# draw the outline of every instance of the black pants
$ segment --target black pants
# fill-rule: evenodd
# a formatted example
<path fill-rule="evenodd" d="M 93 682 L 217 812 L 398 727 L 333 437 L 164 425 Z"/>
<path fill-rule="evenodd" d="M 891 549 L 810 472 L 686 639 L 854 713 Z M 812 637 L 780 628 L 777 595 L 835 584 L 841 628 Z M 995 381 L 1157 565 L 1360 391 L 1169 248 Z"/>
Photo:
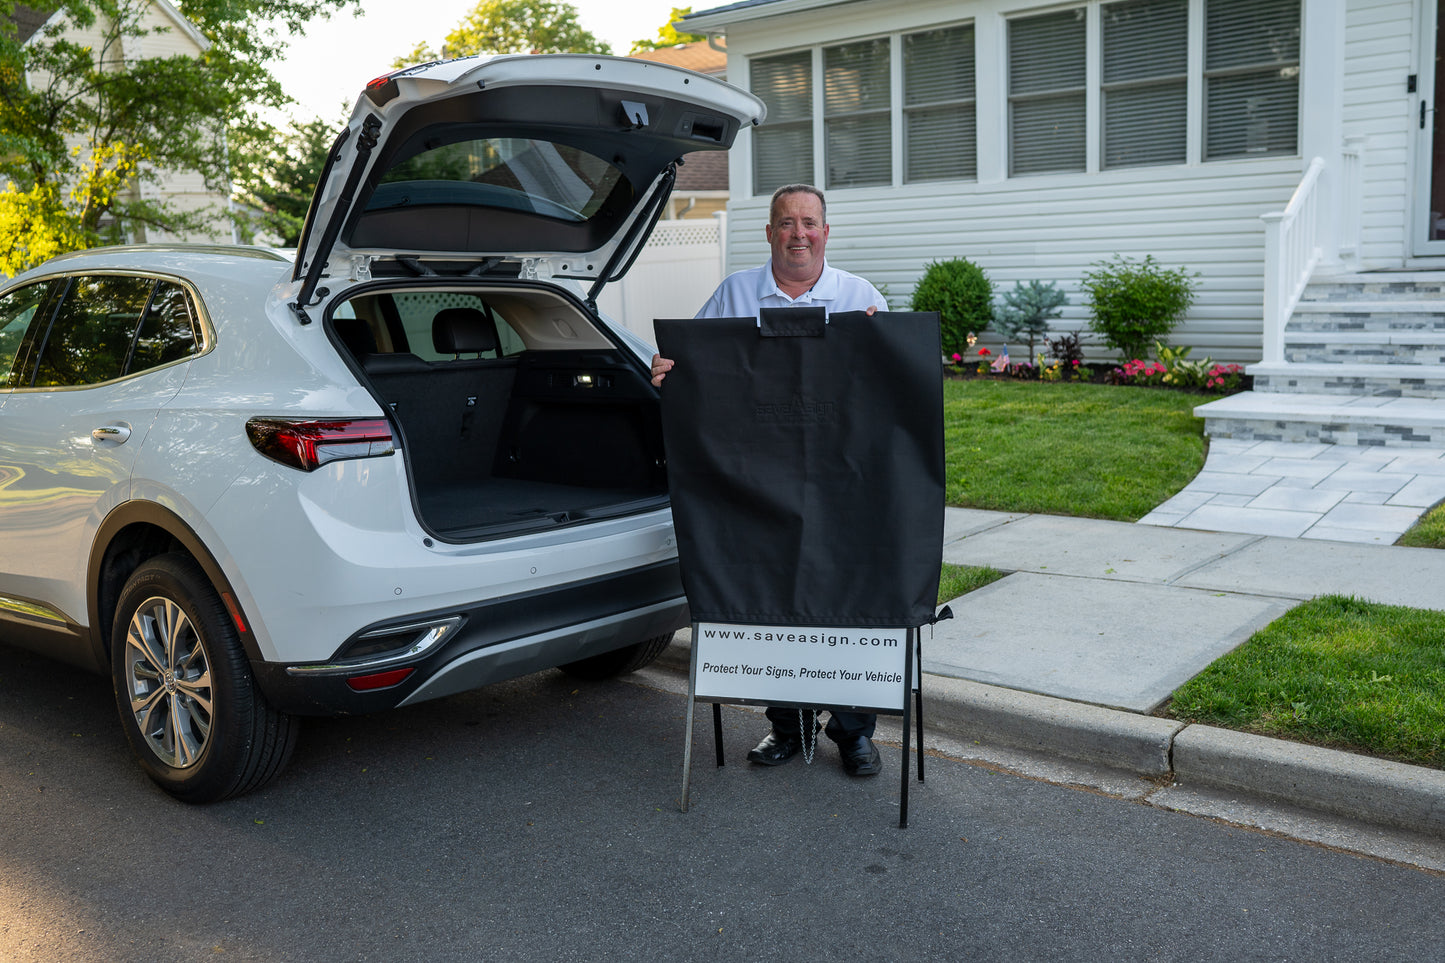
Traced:
<path fill-rule="evenodd" d="M 872 737 L 875 731 L 877 715 L 872 713 L 861 713 L 829 708 L 830 717 L 825 729 L 825 734 L 836 743 L 852 741 L 861 736 Z M 765 713 L 777 733 L 784 736 L 791 735 L 801 737 L 804 733 L 800 720 L 799 709 L 795 707 L 769 707 Z M 808 719 L 811 710 L 802 709 L 803 719 Z"/>

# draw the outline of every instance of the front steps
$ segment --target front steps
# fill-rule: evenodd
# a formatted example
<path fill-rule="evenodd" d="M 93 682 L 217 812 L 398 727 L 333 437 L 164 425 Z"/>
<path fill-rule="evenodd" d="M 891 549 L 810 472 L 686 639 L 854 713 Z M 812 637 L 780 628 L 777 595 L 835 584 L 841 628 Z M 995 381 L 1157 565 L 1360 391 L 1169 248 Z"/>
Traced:
<path fill-rule="evenodd" d="M 1207 436 L 1240 440 L 1316 442 L 1351 446 L 1445 449 L 1445 272 L 1381 272 L 1341 276 L 1309 285 L 1284 331 L 1284 361 L 1249 366 L 1255 389 L 1198 407 L 1194 412 L 1205 419 Z"/>

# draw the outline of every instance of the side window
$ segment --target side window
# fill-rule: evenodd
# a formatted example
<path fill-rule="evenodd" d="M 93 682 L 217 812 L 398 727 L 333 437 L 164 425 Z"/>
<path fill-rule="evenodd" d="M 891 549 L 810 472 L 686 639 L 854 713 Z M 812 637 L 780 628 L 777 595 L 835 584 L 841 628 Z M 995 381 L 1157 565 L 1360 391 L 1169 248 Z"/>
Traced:
<path fill-rule="evenodd" d="M 29 326 L 43 302 L 50 287 L 49 282 L 41 282 L 12 291 L 0 298 L 0 388 L 16 387 L 21 378 L 17 363 L 17 357 Z"/>
<path fill-rule="evenodd" d="M 150 279 L 118 276 L 94 276 L 75 279 L 42 345 L 34 382 L 34 387 L 58 387 L 94 384 L 118 378 L 125 371 L 132 344 L 155 281 Z"/>
<path fill-rule="evenodd" d="M 133 353 L 125 373 L 139 372 L 185 358 L 196 350 L 198 340 L 194 312 L 184 289 L 172 282 L 160 281 L 157 285 L 139 329 Z"/>

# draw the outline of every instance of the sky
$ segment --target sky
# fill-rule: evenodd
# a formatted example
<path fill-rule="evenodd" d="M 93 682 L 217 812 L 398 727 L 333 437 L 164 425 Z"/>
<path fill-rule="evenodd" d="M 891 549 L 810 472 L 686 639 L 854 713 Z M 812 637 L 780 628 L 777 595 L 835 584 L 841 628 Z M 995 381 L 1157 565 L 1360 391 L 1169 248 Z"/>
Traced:
<path fill-rule="evenodd" d="M 289 56 L 272 70 L 290 95 L 300 102 L 297 119 L 307 119 L 310 114 L 341 124 L 366 82 L 390 70 L 394 59 L 412 50 L 420 41 L 436 47 L 476 4 L 477 0 L 362 0 L 363 12 L 359 17 L 345 12 L 314 22 L 303 37 L 293 39 Z M 571 0 L 583 27 L 612 46 L 614 54 L 625 55 L 634 40 L 654 37 L 674 6 L 687 6 L 686 0 Z M 694 3 L 695 10 L 720 5 L 716 3 Z"/>

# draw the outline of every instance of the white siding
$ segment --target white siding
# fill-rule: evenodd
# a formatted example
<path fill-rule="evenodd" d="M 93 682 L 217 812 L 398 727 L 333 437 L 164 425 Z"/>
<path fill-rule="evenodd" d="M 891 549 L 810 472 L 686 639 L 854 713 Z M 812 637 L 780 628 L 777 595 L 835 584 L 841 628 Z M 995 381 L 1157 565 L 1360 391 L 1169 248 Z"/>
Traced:
<path fill-rule="evenodd" d="M 1079 284 L 1090 265 L 1120 252 L 1138 258 L 1150 253 L 1163 265 L 1201 272 L 1195 305 L 1170 340 L 1222 361 L 1257 361 L 1261 352 L 1263 229 L 1260 215 L 1284 209 L 1301 177 L 1306 159 L 1296 156 L 1009 178 L 1004 173 L 1003 15 L 1024 9 L 1022 0 L 898 4 L 865 0 L 836 7 L 729 26 L 729 77 L 746 84 L 749 57 L 929 25 L 974 21 L 978 35 L 978 121 L 980 181 L 829 191 L 830 261 L 884 287 L 893 306 L 906 308 L 913 287 L 928 261 L 964 256 L 983 266 L 999 295 L 1021 280 L 1054 281 L 1070 296 L 1059 328 L 1083 329 L 1087 316 Z M 1345 40 L 1344 134 L 1367 134 L 1362 252 L 1367 267 L 1399 267 L 1405 255 L 1410 102 L 1403 91 L 1412 56 L 1416 0 L 1349 0 Z M 745 131 L 732 154 L 728 257 L 734 268 L 765 259 L 766 198 L 751 197 L 750 141 Z M 1107 357 L 1100 345 L 1090 354 Z"/>

